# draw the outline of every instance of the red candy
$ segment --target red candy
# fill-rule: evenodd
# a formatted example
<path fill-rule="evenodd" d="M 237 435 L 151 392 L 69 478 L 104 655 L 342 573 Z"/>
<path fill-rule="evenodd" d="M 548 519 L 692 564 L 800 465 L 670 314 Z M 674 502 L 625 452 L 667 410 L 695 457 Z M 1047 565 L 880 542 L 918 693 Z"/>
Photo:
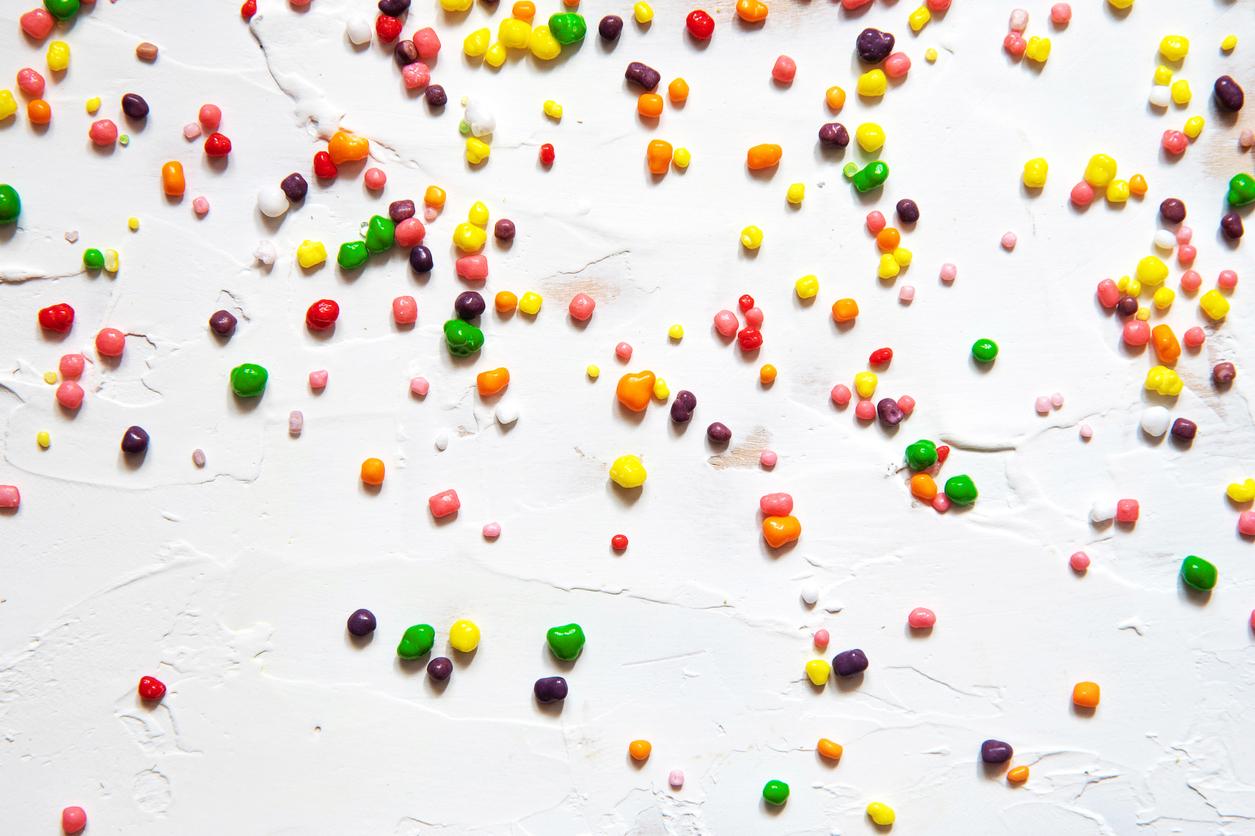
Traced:
<path fill-rule="evenodd" d="M 215 158 L 226 157 L 230 152 L 232 148 L 232 144 L 229 138 L 219 132 L 214 132 L 207 137 L 204 143 L 204 151 L 207 156 Z"/>
<path fill-rule="evenodd" d="M 754 307 L 755 307 L 755 300 L 750 294 L 743 294 L 738 301 L 738 305 L 741 311 L 745 312 Z"/>
<path fill-rule="evenodd" d="M 460 500 L 455 490 L 451 489 L 429 497 L 429 508 L 433 516 L 438 519 L 454 514 L 460 509 Z"/>
<path fill-rule="evenodd" d="M 1179 155 L 1183 153 L 1188 146 L 1188 139 L 1185 134 L 1179 131 L 1170 129 L 1163 132 L 1161 143 L 1164 150 L 1173 155 Z"/>
<path fill-rule="evenodd" d="M 75 315 L 74 309 L 69 305 L 62 302 L 39 310 L 38 315 L 38 320 L 41 327 L 47 330 L 63 333 L 68 332 L 72 327 Z"/>
<path fill-rule="evenodd" d="M 308 308 L 306 316 L 306 324 L 312 330 L 324 330 L 333 326 L 338 318 L 339 314 L 339 306 L 334 300 L 323 299 L 315 302 Z"/>
<path fill-rule="evenodd" d="M 247 0 L 242 5 L 240 9 L 241 17 L 246 21 L 250 20 L 255 14 L 257 10 L 256 0 Z"/>
<path fill-rule="evenodd" d="M 891 348 L 885 347 L 874 350 L 869 357 L 869 365 L 877 366 L 880 365 L 888 365 L 892 360 L 893 356 L 893 352 Z"/>
<path fill-rule="evenodd" d="M 737 333 L 737 339 L 741 349 L 744 353 L 756 350 L 762 346 L 763 342 L 763 337 L 761 332 L 756 328 L 747 326 Z"/>
<path fill-rule="evenodd" d="M 53 29 L 55 21 L 51 14 L 44 8 L 37 8 L 22 15 L 19 20 L 22 31 L 28 36 L 36 40 L 41 41 L 47 37 Z"/>
<path fill-rule="evenodd" d="M 555 159 L 555 153 L 553 144 L 546 143 L 541 145 L 539 153 L 539 158 L 541 163 L 546 166 L 551 166 Z"/>
<path fill-rule="evenodd" d="M 402 28 L 402 21 L 398 18 L 383 14 L 380 14 L 376 21 L 376 31 L 380 38 L 385 42 L 390 42 L 396 39 L 400 35 Z"/>
<path fill-rule="evenodd" d="M 167 688 L 160 680 L 150 676 L 142 676 L 138 685 L 138 694 L 143 700 L 152 701 L 158 701 L 165 695 Z"/>
<path fill-rule="evenodd" d="M 611 539 L 611 545 L 614 550 L 620 552 L 625 551 L 628 546 L 629 541 L 627 536 L 623 534 L 615 534 Z"/>
<path fill-rule="evenodd" d="M 699 40 L 709 40 L 713 34 L 715 23 L 712 17 L 706 12 L 699 9 L 691 12 L 686 19 L 686 27 L 691 36 Z"/>
<path fill-rule="evenodd" d="M 950 447 L 943 445 L 937 447 L 937 464 L 944 464 L 950 453 Z"/>
<path fill-rule="evenodd" d="M 339 172 L 328 151 L 319 151 L 314 155 L 313 166 L 316 176 L 322 179 L 334 179 Z"/>

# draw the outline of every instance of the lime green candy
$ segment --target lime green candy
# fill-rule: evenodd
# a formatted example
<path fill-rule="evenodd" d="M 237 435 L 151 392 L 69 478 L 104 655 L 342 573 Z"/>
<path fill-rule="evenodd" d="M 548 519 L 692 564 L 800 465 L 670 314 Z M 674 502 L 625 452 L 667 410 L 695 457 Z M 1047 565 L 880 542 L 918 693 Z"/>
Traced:
<path fill-rule="evenodd" d="M 1234 207 L 1241 207 L 1255 202 L 1255 179 L 1249 174 L 1243 172 L 1236 175 L 1230 180 L 1227 198 L 1229 204 Z"/>
<path fill-rule="evenodd" d="M 367 261 L 369 254 L 366 242 L 361 241 L 355 241 L 342 244 L 339 249 L 336 262 L 345 270 L 353 270 L 361 267 Z"/>
<path fill-rule="evenodd" d="M 242 398 L 249 398 L 258 397 L 264 392 L 268 379 L 268 371 L 261 365 L 250 363 L 246 363 L 233 368 L 230 374 L 230 384 L 235 395 Z"/>
<path fill-rule="evenodd" d="M 944 492 L 953 504 L 961 506 L 969 506 L 973 504 L 979 495 L 972 479 L 966 473 L 949 478 L 945 483 Z"/>
<path fill-rule="evenodd" d="M 376 254 L 385 252 L 393 246 L 395 241 L 395 224 L 388 218 L 378 215 L 373 215 L 369 221 L 365 244 L 366 249 L 370 252 Z"/>
<path fill-rule="evenodd" d="M 777 806 L 783 805 L 788 799 L 790 792 L 789 785 L 785 782 L 773 779 L 768 781 L 765 785 L 762 792 L 763 797 L 766 802 L 772 805 Z"/>
<path fill-rule="evenodd" d="M 563 45 L 568 45 L 582 40 L 585 36 L 587 29 L 586 22 L 582 15 L 574 13 L 560 13 L 551 15 L 548 21 L 548 28 L 556 40 Z"/>
<path fill-rule="evenodd" d="M 10 184 L 0 184 L 0 225 L 7 225 L 16 221 L 21 211 L 21 202 L 19 193 Z"/>
<path fill-rule="evenodd" d="M 846 165 L 842 172 L 850 179 L 859 193 L 866 193 L 882 186 L 889 176 L 889 167 L 883 161 L 873 161 L 860 170 L 852 162 Z"/>
<path fill-rule="evenodd" d="M 105 264 L 105 259 L 103 254 L 98 248 L 88 248 L 83 255 L 83 263 L 85 267 L 90 270 L 102 270 Z"/>
<path fill-rule="evenodd" d="M 1218 571 L 1214 564 L 1198 556 L 1190 555 L 1185 558 L 1181 566 L 1180 574 L 1183 581 L 1191 587 L 1201 591 L 1207 591 L 1214 588 L 1218 579 Z"/>
<path fill-rule="evenodd" d="M 480 350 L 485 340 L 483 332 L 472 324 L 460 319 L 451 319 L 444 324 L 444 332 L 449 352 L 456 356 L 468 356 Z"/>
<path fill-rule="evenodd" d="M 426 624 L 418 624 L 410 627 L 405 631 L 397 648 L 397 655 L 405 659 L 415 659 L 427 653 L 433 648 L 435 640 L 435 632 L 433 627 Z"/>
<path fill-rule="evenodd" d="M 74 17 L 78 12 L 80 8 L 80 0 L 44 0 L 44 4 L 46 8 L 52 15 L 60 20 L 65 20 Z"/>
<path fill-rule="evenodd" d="M 996 358 L 999 352 L 999 348 L 996 342 L 987 338 L 983 338 L 975 341 L 972 346 L 971 351 L 973 358 L 980 363 L 990 363 Z"/>
<path fill-rule="evenodd" d="M 935 444 L 928 440 L 919 440 L 907 446 L 905 454 L 908 466 L 912 470 L 917 471 L 926 469 L 937 462 L 937 449 Z"/>
<path fill-rule="evenodd" d="M 586 637 L 580 625 L 575 623 L 564 625 L 548 629 L 546 636 L 549 647 L 554 656 L 563 661 L 571 661 L 578 657 L 586 641 Z"/>

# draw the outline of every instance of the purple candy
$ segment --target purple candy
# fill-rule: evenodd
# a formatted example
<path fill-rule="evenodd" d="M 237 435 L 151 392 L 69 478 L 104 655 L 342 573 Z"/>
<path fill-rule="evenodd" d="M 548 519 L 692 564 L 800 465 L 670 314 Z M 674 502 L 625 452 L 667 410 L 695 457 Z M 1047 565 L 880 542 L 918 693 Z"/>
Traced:
<path fill-rule="evenodd" d="M 707 436 L 710 441 L 716 444 L 726 444 L 732 439 L 732 431 L 724 424 L 720 422 L 712 422 L 707 429 Z"/>
<path fill-rule="evenodd" d="M 308 183 L 302 174 L 295 172 L 282 179 L 280 186 L 282 190 L 287 198 L 292 202 L 298 202 L 304 199 L 308 190 Z"/>
<path fill-rule="evenodd" d="M 416 214 L 416 206 L 413 200 L 407 199 L 394 201 L 389 205 L 388 210 L 389 218 L 395 223 L 399 223 L 404 220 L 411 218 Z"/>
<path fill-rule="evenodd" d="M 232 335 L 237 325 L 237 318 L 232 314 L 225 310 L 218 310 L 211 315 L 209 319 L 209 326 L 212 331 L 219 336 L 224 337 L 228 337 Z"/>
<path fill-rule="evenodd" d="M 866 670 L 869 664 L 866 654 L 860 649 L 850 649 L 837 654 L 833 660 L 833 668 L 839 676 L 846 677 L 855 675 Z"/>
<path fill-rule="evenodd" d="M 137 454 L 145 452 L 148 447 L 150 439 L 149 434 L 142 428 L 138 426 L 131 426 L 125 432 L 121 442 L 121 448 L 125 453 L 132 454 Z"/>
<path fill-rule="evenodd" d="M 358 609 L 349 616 L 347 622 L 347 629 L 353 635 L 359 637 L 365 636 L 371 633 L 375 630 L 377 625 L 376 618 L 372 612 L 366 609 Z"/>
<path fill-rule="evenodd" d="M 1011 759 L 1013 752 L 1011 745 L 1005 742 L 994 739 L 988 739 L 981 743 L 981 757 L 983 762 L 993 764 L 1003 763 Z"/>
<path fill-rule="evenodd" d="M 565 679 L 560 676 L 538 678 L 534 685 L 534 694 L 537 700 L 542 703 L 547 703 L 565 699 L 568 694 L 568 685 Z"/>
<path fill-rule="evenodd" d="M 883 398 L 877 404 L 877 411 L 880 421 L 887 426 L 895 426 L 901 422 L 906 415 L 893 398 Z"/>
<path fill-rule="evenodd" d="M 436 657 L 431 659 L 427 666 L 427 672 L 429 677 L 436 681 L 443 682 L 449 678 L 453 669 L 453 665 L 450 659 L 446 657 Z"/>

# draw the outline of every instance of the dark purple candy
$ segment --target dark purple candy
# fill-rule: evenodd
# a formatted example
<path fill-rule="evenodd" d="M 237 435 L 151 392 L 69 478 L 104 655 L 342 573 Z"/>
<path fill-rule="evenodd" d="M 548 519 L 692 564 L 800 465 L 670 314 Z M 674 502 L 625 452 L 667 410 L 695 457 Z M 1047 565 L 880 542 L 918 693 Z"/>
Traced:
<path fill-rule="evenodd" d="M 461 293 L 455 299 L 454 306 L 457 316 L 461 319 L 468 321 L 483 314 L 486 309 L 486 303 L 482 295 L 476 291 L 469 290 Z"/>
<path fill-rule="evenodd" d="M 611 42 L 617 41 L 623 28 L 624 23 L 621 17 L 614 15 L 607 15 L 600 20 L 598 27 L 598 31 L 599 35 L 603 40 Z"/>
<path fill-rule="evenodd" d="M 398 17 L 409 9 L 411 4 L 411 0 L 379 0 L 378 7 L 381 13 L 393 17 Z"/>
<path fill-rule="evenodd" d="M 1165 222 L 1173 224 L 1180 223 L 1185 220 L 1187 212 L 1185 204 L 1180 200 L 1176 198 L 1167 198 L 1161 202 L 1159 209 L 1160 215 Z"/>
<path fill-rule="evenodd" d="M 293 172 L 283 179 L 281 183 L 281 189 L 290 202 L 298 202 L 304 199 L 308 191 L 308 184 L 304 176 L 298 172 Z"/>
<path fill-rule="evenodd" d="M 1122 316 L 1126 317 L 1131 316 L 1136 313 L 1139 308 L 1139 304 L 1136 298 L 1126 295 L 1121 297 L 1117 303 L 1116 310 Z"/>
<path fill-rule="evenodd" d="M 435 657 L 428 662 L 427 669 L 428 676 L 433 680 L 441 682 L 446 681 L 451 675 L 453 668 L 453 664 L 449 658 L 445 657 Z"/>
<path fill-rule="evenodd" d="M 684 407 L 684 405 L 675 400 L 671 405 L 670 410 L 670 417 L 673 422 L 679 424 L 687 424 L 691 419 L 692 415 L 692 411 Z"/>
<path fill-rule="evenodd" d="M 415 272 L 422 273 L 428 273 L 433 269 L 434 263 L 431 251 L 425 246 L 421 245 L 417 245 L 410 251 L 409 260 L 411 267 Z"/>
<path fill-rule="evenodd" d="M 500 241 L 505 242 L 512 241 L 516 233 L 516 227 L 513 221 L 504 218 L 495 222 L 494 227 L 494 237 Z"/>
<path fill-rule="evenodd" d="M 1212 378 L 1215 385 L 1220 386 L 1226 386 L 1232 383 L 1236 376 L 1236 366 L 1231 362 L 1226 361 L 1217 364 L 1213 367 L 1212 374 Z"/>
<path fill-rule="evenodd" d="M 866 654 L 860 649 L 850 649 L 837 654 L 833 660 L 833 668 L 839 676 L 846 677 L 855 675 L 866 670 L 869 664 Z"/>
<path fill-rule="evenodd" d="M 887 426 L 895 426 L 901 422 L 906 415 L 893 398 L 884 398 L 877 402 L 877 413 L 881 422 Z"/>
<path fill-rule="evenodd" d="M 707 436 L 710 441 L 716 444 L 726 444 L 732 439 L 732 431 L 724 424 L 720 422 L 712 422 L 707 429 Z"/>
<path fill-rule="evenodd" d="M 897 215 L 900 221 L 905 224 L 912 224 L 917 222 L 920 216 L 920 212 L 917 204 L 912 199 L 903 199 L 898 201 L 895 207 Z"/>
<path fill-rule="evenodd" d="M 411 218 L 416 214 L 416 206 L 413 200 L 406 199 L 394 201 L 388 206 L 388 213 L 391 220 L 395 223 L 399 223 L 404 220 Z"/>
<path fill-rule="evenodd" d="M 697 400 L 695 396 L 691 391 L 685 390 L 680 390 L 676 395 L 674 399 L 675 403 L 681 404 L 684 408 L 690 412 L 694 411 L 697 405 Z"/>
<path fill-rule="evenodd" d="M 442 85 L 428 85 L 425 91 L 425 98 L 429 107 L 434 108 L 443 107 L 447 102 L 447 95 Z"/>
<path fill-rule="evenodd" d="M 1224 109 L 1234 113 L 1240 111 L 1244 105 L 1244 92 L 1241 87 L 1231 76 L 1224 75 L 1217 78 L 1214 84 L 1214 94 L 1218 104 Z"/>
<path fill-rule="evenodd" d="M 1003 763 L 1011 759 L 1013 752 L 1011 745 L 1005 742 L 993 739 L 987 739 L 981 743 L 981 757 L 983 762 L 991 764 L 996 764 Z"/>
<path fill-rule="evenodd" d="M 400 39 L 394 48 L 394 60 L 399 67 L 404 67 L 417 62 L 419 59 L 418 47 L 410 39 Z"/>
<path fill-rule="evenodd" d="M 820 128 L 818 134 L 819 139 L 822 144 L 837 147 L 845 147 L 849 144 L 850 138 L 848 131 L 841 123 L 832 122 L 823 124 Z"/>
<path fill-rule="evenodd" d="M 353 636 L 362 637 L 374 632 L 377 625 L 376 618 L 372 612 L 366 609 L 358 609 L 351 614 L 347 620 L 347 629 Z"/>
<path fill-rule="evenodd" d="M 148 447 L 150 439 L 149 434 L 142 428 L 138 426 L 131 426 L 125 432 L 121 442 L 121 449 L 128 454 L 134 454 L 143 453 Z"/>
<path fill-rule="evenodd" d="M 648 91 L 654 90 L 661 81 L 661 74 L 652 68 L 640 62 L 630 62 L 624 74 L 626 79 Z"/>
<path fill-rule="evenodd" d="M 856 39 L 856 49 L 860 59 L 866 63 L 875 64 L 882 62 L 892 52 L 895 42 L 894 35 L 870 27 L 863 30 Z"/>
<path fill-rule="evenodd" d="M 218 310 L 211 315 L 208 322 L 210 329 L 219 336 L 224 337 L 228 337 L 232 335 L 237 325 L 237 318 L 227 310 Z"/>
<path fill-rule="evenodd" d="M 127 93 L 122 96 L 121 102 L 121 106 L 125 114 L 129 117 L 137 120 L 146 118 L 150 111 L 149 105 L 143 97 L 134 93 Z"/>
<path fill-rule="evenodd" d="M 1197 433 L 1197 424 L 1191 420 L 1184 418 L 1177 418 L 1172 425 L 1171 430 L 1171 434 L 1175 437 L 1184 441 L 1190 441 L 1194 439 Z"/>
<path fill-rule="evenodd" d="M 1236 212 L 1228 212 L 1222 218 L 1220 222 L 1220 227 L 1223 234 L 1228 240 L 1238 240 L 1244 235 L 1244 226 L 1240 215 Z"/>
<path fill-rule="evenodd" d="M 568 685 L 565 679 L 560 676 L 538 678 L 534 685 L 534 694 L 537 700 L 542 703 L 547 703 L 565 699 L 568 694 Z"/>

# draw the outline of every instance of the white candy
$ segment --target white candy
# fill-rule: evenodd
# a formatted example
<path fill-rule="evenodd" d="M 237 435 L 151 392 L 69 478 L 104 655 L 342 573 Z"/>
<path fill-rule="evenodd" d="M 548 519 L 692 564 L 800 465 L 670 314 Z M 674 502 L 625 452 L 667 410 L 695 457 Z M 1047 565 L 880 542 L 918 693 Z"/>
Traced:
<path fill-rule="evenodd" d="M 465 119 L 470 126 L 472 136 L 481 137 L 492 134 L 495 129 L 495 118 L 486 106 L 480 100 L 472 100 L 466 105 Z"/>
<path fill-rule="evenodd" d="M 1167 108 L 1171 100 L 1170 89 L 1167 85 L 1154 85 L 1149 96 L 1149 101 L 1152 106 L 1159 108 Z"/>
<path fill-rule="evenodd" d="M 259 191 L 257 197 L 258 210 L 264 215 L 271 218 L 279 218 L 288 211 L 290 205 L 286 195 L 278 185 L 264 188 Z"/>
<path fill-rule="evenodd" d="M 355 16 L 346 21 L 345 33 L 348 39 L 351 43 L 358 46 L 362 46 L 370 43 L 372 39 L 372 27 L 369 20 L 360 16 Z"/>
<path fill-rule="evenodd" d="M 1095 500 L 1091 506 L 1089 513 L 1090 522 L 1099 523 L 1109 521 L 1115 517 L 1116 509 L 1115 502 L 1110 500 Z"/>
<path fill-rule="evenodd" d="M 1153 239 L 1153 244 L 1158 249 L 1170 252 L 1176 247 L 1177 241 L 1175 234 L 1169 230 L 1161 229 L 1155 232 Z"/>
<path fill-rule="evenodd" d="M 449 438 L 448 433 L 442 430 L 438 432 L 434 439 L 434 446 L 438 451 L 442 451 L 446 450 L 449 444 Z"/>
<path fill-rule="evenodd" d="M 506 401 L 498 404 L 495 410 L 495 418 L 498 423 L 504 426 L 513 424 L 519 419 L 519 412 L 517 408 L 513 403 Z"/>
<path fill-rule="evenodd" d="M 817 602 L 819 595 L 819 588 L 813 583 L 805 584 L 800 592 L 802 601 L 808 606 L 813 606 Z"/>
<path fill-rule="evenodd" d="M 1143 412 L 1140 419 L 1140 426 L 1143 432 L 1153 437 L 1161 437 L 1168 431 L 1170 423 L 1170 413 L 1165 407 L 1156 405 L 1146 408 Z"/>
<path fill-rule="evenodd" d="M 1029 19 L 1029 14 L 1027 10 L 1017 8 L 1011 12 L 1009 20 L 1009 29 L 1015 32 L 1023 33 L 1027 27 Z"/>
<path fill-rule="evenodd" d="M 270 240 L 262 240 L 257 245 L 254 251 L 253 256 L 256 261 L 267 266 L 273 266 L 277 257 L 277 251 L 275 245 Z"/>

